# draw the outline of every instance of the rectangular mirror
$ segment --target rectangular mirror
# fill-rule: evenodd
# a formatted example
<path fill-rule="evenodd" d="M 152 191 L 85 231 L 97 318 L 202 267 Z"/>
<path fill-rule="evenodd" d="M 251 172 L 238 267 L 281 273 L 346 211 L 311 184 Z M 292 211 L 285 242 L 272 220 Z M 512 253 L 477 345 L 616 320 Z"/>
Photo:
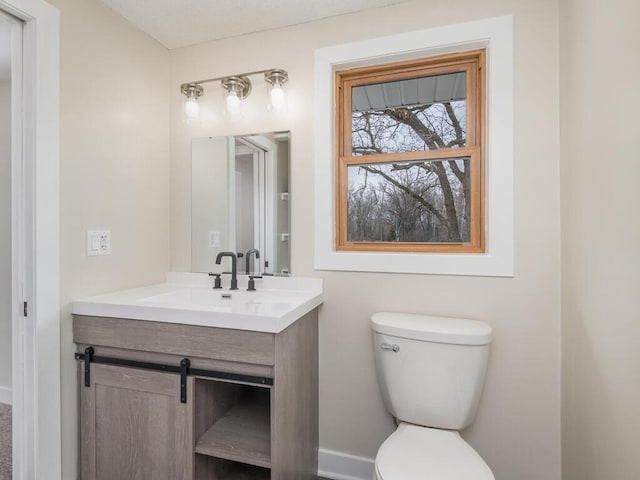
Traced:
<path fill-rule="evenodd" d="M 259 258 L 250 257 L 249 272 L 290 275 L 289 206 L 289 132 L 273 132 L 268 133 L 223 137 L 212 137 L 192 140 L 192 254 L 191 263 L 193 272 L 209 272 L 213 270 L 216 256 L 221 251 L 232 251 L 244 255 L 238 260 L 238 273 L 245 273 L 245 254 L 251 249 L 259 250 Z"/>

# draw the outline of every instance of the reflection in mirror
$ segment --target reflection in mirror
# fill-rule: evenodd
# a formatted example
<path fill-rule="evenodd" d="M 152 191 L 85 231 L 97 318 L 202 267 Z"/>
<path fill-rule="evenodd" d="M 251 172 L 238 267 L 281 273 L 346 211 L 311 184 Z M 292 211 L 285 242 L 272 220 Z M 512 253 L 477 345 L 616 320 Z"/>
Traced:
<path fill-rule="evenodd" d="M 209 272 L 213 270 L 216 256 L 219 252 L 230 251 L 243 254 L 238 260 L 238 273 L 244 273 L 246 268 L 246 252 L 256 248 L 259 252 L 259 258 L 254 254 L 250 255 L 249 271 L 253 273 L 290 274 L 289 211 L 289 131 L 260 134 L 229 137 L 214 137 L 192 140 L 192 272 Z M 229 270 L 228 261 L 223 260 L 223 270 Z"/>

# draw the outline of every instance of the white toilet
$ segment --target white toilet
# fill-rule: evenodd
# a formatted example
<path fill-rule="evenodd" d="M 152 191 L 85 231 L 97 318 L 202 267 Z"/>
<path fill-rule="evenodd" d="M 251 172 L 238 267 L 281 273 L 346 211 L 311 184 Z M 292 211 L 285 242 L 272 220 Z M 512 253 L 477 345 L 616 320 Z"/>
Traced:
<path fill-rule="evenodd" d="M 462 439 L 458 432 L 472 423 L 478 406 L 486 370 L 492 331 L 490 326 L 480 321 L 410 314 L 382 312 L 372 315 L 372 324 L 376 367 L 381 391 L 386 408 L 396 419 L 398 426 L 394 433 L 381 445 L 376 456 L 374 480 L 495 480 L 494 475 L 478 453 Z"/>

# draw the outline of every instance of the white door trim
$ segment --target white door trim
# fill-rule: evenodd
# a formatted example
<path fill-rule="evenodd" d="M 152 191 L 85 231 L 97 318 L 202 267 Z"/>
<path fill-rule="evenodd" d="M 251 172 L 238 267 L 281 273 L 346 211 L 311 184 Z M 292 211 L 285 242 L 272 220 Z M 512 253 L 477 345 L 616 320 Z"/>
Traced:
<path fill-rule="evenodd" d="M 276 179 L 277 150 L 278 144 L 261 135 L 250 135 L 239 140 L 259 152 L 259 169 L 254 169 L 254 176 L 258 181 L 258 187 L 253 190 L 258 193 L 254 198 L 258 199 L 256 210 L 259 214 L 258 225 L 258 233 L 259 237 L 255 247 L 259 249 L 262 258 L 256 263 L 256 272 L 282 273 L 277 270 L 277 248 L 276 227 L 277 223 L 276 210 L 276 194 L 277 190 Z M 270 262 L 268 267 L 264 265 L 265 261 Z M 258 264 L 263 267 L 258 269 Z"/>
<path fill-rule="evenodd" d="M 14 480 L 61 480 L 60 337 L 60 213 L 59 177 L 60 155 L 59 151 L 60 114 L 59 91 L 60 66 L 59 43 L 60 39 L 59 10 L 42 0 L 0 0 L 0 9 L 23 21 L 23 61 L 20 105 L 16 110 L 21 116 L 13 138 L 19 148 L 12 152 L 12 181 L 13 199 L 18 202 L 12 205 L 14 273 L 13 363 L 14 423 Z M 22 301 L 29 302 L 28 318 L 22 317 Z"/>

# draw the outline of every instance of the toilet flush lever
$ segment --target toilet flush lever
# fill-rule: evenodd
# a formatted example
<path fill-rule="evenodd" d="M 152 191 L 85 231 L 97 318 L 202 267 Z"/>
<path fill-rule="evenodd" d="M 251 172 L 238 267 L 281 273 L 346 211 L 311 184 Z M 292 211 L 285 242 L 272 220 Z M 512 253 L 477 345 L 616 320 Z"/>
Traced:
<path fill-rule="evenodd" d="M 392 350 L 392 351 L 397 353 L 400 349 L 399 345 L 395 344 L 388 344 L 384 343 L 380 345 L 381 349 L 386 350 Z"/>

